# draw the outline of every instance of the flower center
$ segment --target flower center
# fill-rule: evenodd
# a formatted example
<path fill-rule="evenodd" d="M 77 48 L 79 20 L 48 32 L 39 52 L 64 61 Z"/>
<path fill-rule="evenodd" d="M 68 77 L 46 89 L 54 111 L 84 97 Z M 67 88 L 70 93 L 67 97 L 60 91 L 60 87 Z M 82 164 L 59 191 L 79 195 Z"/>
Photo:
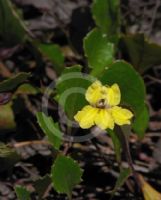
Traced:
<path fill-rule="evenodd" d="M 105 109 L 106 108 L 110 108 L 110 107 L 105 99 L 101 99 L 96 103 L 96 107 L 99 108 Z"/>

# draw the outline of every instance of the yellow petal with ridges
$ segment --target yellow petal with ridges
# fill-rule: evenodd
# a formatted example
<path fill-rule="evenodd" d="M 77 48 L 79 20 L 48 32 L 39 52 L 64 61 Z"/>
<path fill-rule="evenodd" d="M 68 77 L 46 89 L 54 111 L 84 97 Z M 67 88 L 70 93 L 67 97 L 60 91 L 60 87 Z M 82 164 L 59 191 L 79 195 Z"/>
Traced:
<path fill-rule="evenodd" d="M 89 87 L 88 88 L 85 95 L 87 101 L 92 105 L 96 105 L 100 100 L 104 98 L 106 90 L 107 90 L 106 87 L 102 86 L 101 82 L 100 81 L 96 81 Z"/>
<path fill-rule="evenodd" d="M 108 128 L 113 129 L 114 127 L 114 121 L 110 112 L 106 109 L 99 109 L 99 110 L 96 115 L 95 120 L 95 124 L 99 127 L 104 130 Z"/>
<path fill-rule="evenodd" d="M 117 85 L 119 84 L 114 83 L 116 84 L 114 84 L 110 87 L 107 88 L 107 94 L 106 98 L 109 105 L 111 106 L 115 106 L 119 104 L 121 99 L 121 95 L 119 86 Z"/>
<path fill-rule="evenodd" d="M 92 127 L 94 124 L 95 117 L 98 111 L 98 109 L 89 105 L 86 106 L 74 116 L 74 118 L 79 124 L 81 128 L 86 129 Z"/>
<path fill-rule="evenodd" d="M 132 112 L 130 110 L 122 108 L 118 106 L 114 106 L 114 107 L 110 109 L 115 123 L 118 125 L 132 124 L 131 123 L 131 121 L 130 121 L 133 116 Z"/>

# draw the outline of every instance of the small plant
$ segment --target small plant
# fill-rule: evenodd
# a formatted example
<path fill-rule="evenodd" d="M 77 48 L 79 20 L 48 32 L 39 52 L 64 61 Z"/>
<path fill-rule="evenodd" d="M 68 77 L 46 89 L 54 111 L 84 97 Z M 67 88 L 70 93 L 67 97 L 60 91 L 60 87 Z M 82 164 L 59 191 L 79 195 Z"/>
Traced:
<path fill-rule="evenodd" d="M 120 172 L 114 188 L 111 192 L 111 200 L 118 189 L 126 182 L 130 176 L 133 176 L 136 184 L 143 194 L 145 200 L 157 200 L 161 199 L 161 194 L 153 189 L 135 169 L 129 146 L 129 137 L 131 133 L 136 134 L 137 138 L 141 139 L 143 138 L 149 122 L 149 111 L 145 100 L 146 96 L 146 90 L 142 75 L 148 69 L 154 65 L 161 64 L 161 47 L 148 41 L 142 33 L 130 34 L 126 32 L 121 32 L 123 25 L 119 0 L 93 0 L 91 11 L 95 23 L 95 27 L 84 37 L 83 44 L 84 55 L 75 52 L 69 41 L 70 49 L 77 59 L 72 66 L 65 66 L 65 58 L 59 46 L 55 44 L 46 44 L 36 40 L 31 33 L 21 21 L 11 4 L 8 0 L 0 0 L 0 37 L 6 44 L 15 45 L 19 44 L 24 45 L 32 45 L 34 57 L 40 65 L 42 61 L 49 62 L 53 66 L 56 78 L 48 87 L 34 87 L 30 81 L 32 73 L 22 72 L 0 83 L 0 92 L 5 95 L 1 104 L 8 104 L 3 107 L 9 113 L 5 119 L 6 123 L 1 126 L 4 128 L 16 129 L 16 125 L 12 108 L 12 104 L 8 102 L 17 97 L 21 93 L 26 103 L 28 100 L 24 94 L 29 94 L 33 95 L 38 94 L 42 96 L 41 109 L 34 111 L 39 126 L 47 137 L 49 142 L 52 147 L 52 164 L 50 174 L 47 174 L 42 181 L 44 185 L 49 182 L 56 192 L 62 194 L 66 194 L 68 199 L 72 200 L 72 192 L 76 185 L 80 183 L 83 179 L 83 169 L 70 153 L 73 143 L 80 143 L 91 139 L 94 145 L 97 149 L 97 143 L 93 140 L 95 131 L 100 134 L 108 134 L 111 138 L 115 152 L 118 167 Z M 16 195 L 21 200 L 27 200 L 31 199 L 31 195 L 28 189 L 18 184 L 15 188 Z M 49 101 L 57 101 L 57 118 L 52 118 L 48 111 Z M 123 166 L 123 154 L 129 166 Z M 8 147 L 2 145 L 4 150 L 8 152 Z M 3 12 L 5 20 L 1 20 L 2 16 Z M 11 24 L 11 32 L 7 31 Z M 30 104 L 27 106 L 33 111 Z M 128 62 L 124 60 L 126 55 Z"/>

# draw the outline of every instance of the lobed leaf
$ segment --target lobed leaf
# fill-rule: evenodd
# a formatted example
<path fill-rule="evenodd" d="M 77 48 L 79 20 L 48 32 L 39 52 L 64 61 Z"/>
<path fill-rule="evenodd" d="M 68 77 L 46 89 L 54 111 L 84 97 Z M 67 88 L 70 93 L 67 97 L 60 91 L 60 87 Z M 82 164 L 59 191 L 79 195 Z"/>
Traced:
<path fill-rule="evenodd" d="M 75 161 L 71 158 L 66 156 L 60 155 L 56 158 L 51 170 L 51 174 L 53 185 L 55 189 L 58 193 L 63 193 L 67 194 L 69 199 L 71 199 L 72 193 L 73 188 L 81 181 L 82 171 L 77 162 Z"/>
<path fill-rule="evenodd" d="M 5 92 L 12 91 L 16 89 L 17 89 L 17 87 L 23 83 L 30 77 L 30 73 L 20 72 L 22 73 L 19 73 L 16 75 L 8 79 L 1 82 L 0 83 L 0 93 Z"/>
<path fill-rule="evenodd" d="M 97 77 L 104 83 L 102 84 L 107 84 L 111 85 L 116 82 L 119 86 L 121 91 L 121 103 L 124 107 L 128 107 L 131 108 L 135 115 L 134 124 L 135 129 L 137 134 L 142 137 L 147 127 L 148 119 L 148 114 L 147 112 L 143 114 L 145 107 L 145 101 L 144 103 L 145 97 L 145 88 L 143 80 L 141 77 L 135 70 L 131 65 L 123 61 L 118 61 L 113 64 L 107 69 L 104 70 L 102 74 Z M 144 123 L 142 123 L 142 120 L 144 114 Z M 138 127 L 137 129 L 136 127 L 136 123 Z M 140 129 L 139 126 L 143 126 Z"/>
<path fill-rule="evenodd" d="M 30 195 L 30 193 L 25 187 L 18 185 L 15 187 L 15 191 L 18 198 L 18 200 L 31 200 Z"/>
<path fill-rule="evenodd" d="M 12 104 L 10 103 L 8 103 L 4 105 L 0 105 L 0 130 L 3 131 L 7 131 L 14 130 L 16 128 L 16 124 L 14 114 L 12 108 Z"/>
<path fill-rule="evenodd" d="M 14 165 L 20 161 L 20 157 L 15 150 L 15 149 L 12 148 L 3 143 L 0 142 L 0 161 L 1 165 L 0 170 L 1 173 L 7 172 L 8 173 L 12 173 L 12 172 Z"/>
<path fill-rule="evenodd" d="M 111 197 L 113 197 L 116 192 L 119 188 L 123 186 L 123 185 L 131 174 L 131 169 L 129 168 L 122 168 L 120 172 L 119 177 L 118 177 L 114 188 L 111 194 Z"/>
<path fill-rule="evenodd" d="M 15 45 L 24 41 L 26 36 L 25 31 L 24 25 L 18 16 L 10 1 L 8 0 L 0 0 L 0 39 L 1 37 L 5 45 L 11 45 L 9 46 Z"/>
<path fill-rule="evenodd" d="M 120 6 L 120 1 L 118 0 L 94 0 L 93 2 L 92 9 L 92 13 L 95 21 L 98 27 L 100 27 L 101 31 L 106 34 L 107 34 L 109 38 L 113 38 L 113 40 L 117 40 L 120 24 L 120 10 L 119 12 Z"/>
<path fill-rule="evenodd" d="M 40 89 L 37 87 L 32 86 L 31 84 L 25 83 L 21 85 L 17 88 L 16 93 L 17 94 L 24 94 L 31 95 L 35 95 L 39 93 L 40 93 Z"/>
<path fill-rule="evenodd" d="M 34 186 L 36 190 L 37 194 L 38 192 L 39 198 L 39 199 L 43 199 L 44 197 L 44 195 L 51 183 L 51 179 L 49 175 L 48 174 L 44 176 L 39 178 L 39 179 L 34 182 Z"/>
<path fill-rule="evenodd" d="M 56 88 L 58 96 L 57 95 L 57 100 L 58 102 L 62 107 L 69 118 L 69 119 L 73 119 L 73 117 L 76 113 L 79 110 L 87 103 L 85 99 L 85 92 L 87 88 L 92 82 L 91 77 L 87 75 L 82 74 L 81 71 L 81 67 L 80 65 L 76 65 L 65 69 L 62 74 L 59 78 L 56 84 Z"/>
<path fill-rule="evenodd" d="M 37 118 L 38 123 L 41 128 L 43 131 L 47 136 L 49 141 L 55 149 L 59 150 L 60 147 L 62 143 L 62 134 L 59 128 L 59 127 L 58 123 L 55 123 L 51 117 L 47 116 L 42 112 L 37 112 L 36 116 Z"/>
<path fill-rule="evenodd" d="M 132 127 L 135 133 L 136 132 L 141 140 L 142 139 L 143 139 L 145 131 L 148 126 L 149 118 L 149 113 L 148 109 L 146 105 L 145 104 L 141 111 L 139 115 L 137 116 L 137 120 L 135 120 L 134 124 L 133 122 L 133 127 Z"/>
<path fill-rule="evenodd" d="M 110 40 L 107 37 L 107 35 L 102 33 L 101 30 L 95 28 L 85 37 L 84 41 L 84 45 L 85 55 L 86 55 L 88 59 L 89 67 L 93 69 L 92 70 L 91 74 L 93 75 L 97 74 L 96 75 L 103 71 L 103 70 L 113 62 L 114 58 L 114 44 L 108 41 Z"/>
<path fill-rule="evenodd" d="M 130 35 L 126 35 L 121 38 L 120 46 L 123 51 L 124 54 L 128 56 L 128 59 L 135 68 L 141 73 L 143 73 L 151 67 L 153 67 L 156 65 L 160 65 L 161 63 L 161 46 L 157 44 L 149 42 L 145 37 L 143 34 L 136 33 L 138 34 Z"/>
<path fill-rule="evenodd" d="M 64 68 L 64 56 L 59 46 L 54 44 L 39 44 L 38 46 L 40 50 L 42 53 L 43 54 L 52 62 L 53 66 L 53 67 L 57 73 L 59 75 L 60 75 Z"/>

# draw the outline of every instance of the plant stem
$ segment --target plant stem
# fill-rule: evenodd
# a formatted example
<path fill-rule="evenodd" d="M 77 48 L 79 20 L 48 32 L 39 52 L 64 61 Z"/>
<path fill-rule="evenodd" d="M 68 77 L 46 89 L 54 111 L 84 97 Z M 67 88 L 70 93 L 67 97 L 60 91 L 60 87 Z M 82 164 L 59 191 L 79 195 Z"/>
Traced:
<path fill-rule="evenodd" d="M 140 185 L 140 180 L 136 171 L 135 172 L 135 168 L 134 168 L 132 159 L 130 151 L 129 142 L 127 137 L 129 133 L 125 133 L 120 127 L 116 130 L 120 130 L 117 132 L 119 135 L 119 137 L 122 143 L 123 152 L 125 152 L 127 162 L 128 162 L 129 167 L 130 167 L 136 182 L 139 188 L 140 188 L 141 184 Z"/>
<path fill-rule="evenodd" d="M 51 145 L 48 141 L 42 140 L 34 140 L 30 141 L 26 141 L 20 142 L 13 144 L 14 149 L 15 148 L 19 148 L 30 145 L 37 145 L 35 144 L 39 145 L 39 144 L 51 146 Z"/>

